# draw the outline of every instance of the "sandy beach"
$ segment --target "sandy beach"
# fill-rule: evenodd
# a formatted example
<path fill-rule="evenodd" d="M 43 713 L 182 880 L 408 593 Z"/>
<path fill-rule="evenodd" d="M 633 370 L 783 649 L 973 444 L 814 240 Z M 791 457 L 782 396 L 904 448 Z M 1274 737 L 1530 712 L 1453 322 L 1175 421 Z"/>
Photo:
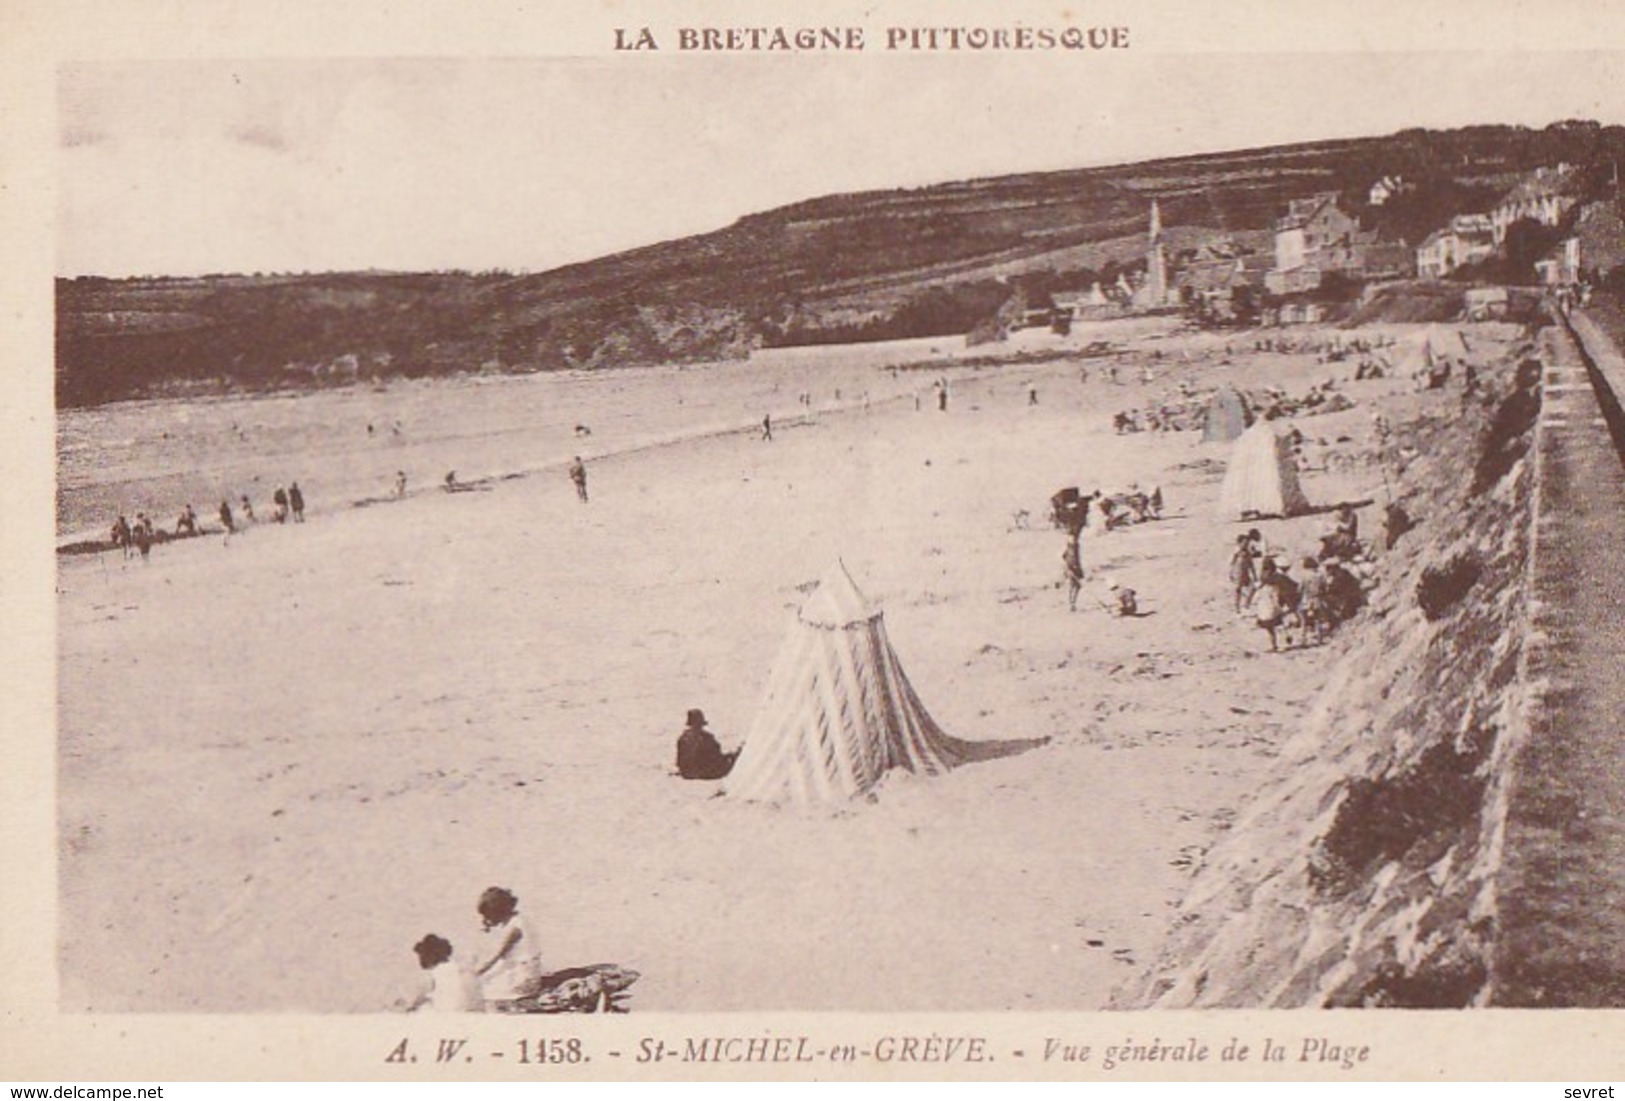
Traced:
<path fill-rule="evenodd" d="M 952 372 L 950 410 L 911 400 L 938 376 L 884 369 L 922 351 L 818 352 L 824 361 L 645 370 L 597 378 L 421 384 L 383 396 L 356 391 L 216 403 L 210 422 L 276 424 L 281 452 L 227 440 L 205 465 L 191 437 L 154 463 L 127 446 L 114 488 L 63 481 L 70 529 L 123 492 L 168 525 L 183 484 L 225 492 L 259 476 L 258 501 L 290 466 L 313 502 L 311 521 L 160 546 L 147 564 L 110 554 L 63 559 L 59 574 L 59 827 L 62 1007 L 69 1011 L 380 1011 L 413 980 L 412 942 L 436 930 L 468 957 L 479 939 L 474 900 L 490 884 L 512 887 L 557 967 L 610 960 L 640 971 L 633 1010 L 1095 1010 L 1155 952 L 1195 863 L 1244 806 L 1311 703 L 1340 644 L 1270 655 L 1263 632 L 1233 614 L 1224 570 L 1238 526 L 1213 515 L 1227 449 L 1192 432 L 1113 435 L 1111 413 L 1190 384 L 1277 385 L 1294 395 L 1331 376 L 1356 408 L 1295 421 L 1312 443 L 1358 455 L 1369 448 L 1373 410 L 1401 421 L 1423 401 L 1404 379 L 1351 383 L 1352 363 L 1251 352 L 1253 333 L 1226 338 L 1141 327 L 1118 335 L 1135 370 L 1158 351 L 1155 382 L 1113 385 L 1069 360 Z M 964 740 L 1049 739 L 1047 745 L 929 779 L 892 774 L 872 802 L 809 813 L 715 798 L 719 784 L 674 779 L 671 750 L 687 708 L 702 707 L 727 749 L 744 737 L 793 609 L 837 558 L 885 615 L 892 642 L 925 705 L 943 729 Z M 1162 486 L 1166 518 L 1085 540 L 1086 599 L 1069 614 L 1046 501 L 1059 487 L 1114 488 Z M 412 421 L 413 494 L 360 509 L 402 462 L 389 443 L 357 454 L 311 446 L 408 407 L 422 411 Z M 1315 504 L 1381 498 L 1378 468 L 1358 463 L 1302 476 Z M 1316 515 L 1261 523 L 1270 542 L 1301 557 L 1328 521 Z M 1138 590 L 1144 616 L 1115 619 L 1093 601 L 1112 580 Z M 447 494 L 428 487 L 446 470 L 500 477 L 483 492 Z M 587 454 L 592 502 L 579 505 L 561 465 L 575 449 Z M 798 418 L 799 392 L 816 387 L 817 417 Z M 746 428 L 773 410 L 773 442 Z M 155 409 L 98 412 L 157 424 Z"/>

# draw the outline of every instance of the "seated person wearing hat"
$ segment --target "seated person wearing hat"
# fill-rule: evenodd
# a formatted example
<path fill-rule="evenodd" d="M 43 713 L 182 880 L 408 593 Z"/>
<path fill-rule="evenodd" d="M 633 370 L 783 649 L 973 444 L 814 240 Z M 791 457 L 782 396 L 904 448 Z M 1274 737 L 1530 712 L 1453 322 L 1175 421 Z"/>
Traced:
<path fill-rule="evenodd" d="M 724 754 L 714 734 L 705 729 L 706 719 L 701 709 L 690 709 L 687 714 L 687 725 L 677 741 L 676 765 L 679 775 L 685 779 L 715 780 L 727 777 L 740 751 Z"/>

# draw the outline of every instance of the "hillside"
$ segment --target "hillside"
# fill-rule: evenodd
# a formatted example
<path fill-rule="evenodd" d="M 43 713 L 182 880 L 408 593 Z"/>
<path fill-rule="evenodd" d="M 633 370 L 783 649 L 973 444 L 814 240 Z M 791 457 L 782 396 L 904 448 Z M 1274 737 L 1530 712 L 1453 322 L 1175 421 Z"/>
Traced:
<path fill-rule="evenodd" d="M 1010 280 L 1079 282 L 1132 266 L 1142 247 L 1149 201 L 1158 198 L 1174 253 L 1214 237 L 1266 231 L 1289 199 L 1334 189 L 1386 236 L 1415 242 L 1455 211 L 1485 208 L 1520 172 L 1560 160 L 1596 165 L 1625 153 L 1625 128 L 1569 121 L 1538 130 L 1495 126 L 1205 154 L 1140 163 L 823 197 L 751 215 L 721 230 L 540 273 L 366 273 L 61 280 L 57 287 L 57 397 L 67 407 L 146 395 L 345 384 L 365 379 L 475 371 L 516 372 L 739 357 L 757 345 L 964 332 L 1003 301 Z M 1369 183 L 1389 173 L 1406 176 L 1418 189 L 1378 209 L 1364 206 Z"/>

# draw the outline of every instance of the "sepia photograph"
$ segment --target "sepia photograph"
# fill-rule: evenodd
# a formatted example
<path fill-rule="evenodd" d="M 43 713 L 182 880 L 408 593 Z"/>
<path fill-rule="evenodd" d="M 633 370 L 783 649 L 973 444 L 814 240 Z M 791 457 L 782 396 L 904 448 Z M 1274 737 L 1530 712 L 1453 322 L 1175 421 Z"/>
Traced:
<path fill-rule="evenodd" d="M 469 1076 L 546 1062 L 587 1077 L 758 1071 L 787 1077 L 1476 1076 L 1522 1034 L 1568 1038 L 1528 1065 L 1618 1077 L 1625 988 L 1625 100 L 1625 23 L 1566 3 L 1498 29 L 1447 3 L 1434 23 L 1397 5 L 1259 6 L 1230 28 L 1198 4 L 1061 9 L 1033 5 L 573 8 L 569 29 L 507 13 L 433 43 L 376 13 L 325 38 L 244 48 L 262 13 L 133 41 L 58 29 L 27 149 L 41 168 L 44 263 L 9 262 L 41 317 L 7 352 L 18 379 L 14 468 L 55 517 L 22 507 L 10 604 L 15 762 L 4 850 L 39 919 L 5 985 L 22 1021 L 52 1037 L 186 1019 L 206 1030 L 307 1018 L 368 1039 L 323 1056 L 318 1076 L 412 1074 L 473 1028 Z M 197 1055 L 198 1077 L 234 1077 L 221 1054 Z M 1402 1052 L 1405 1036 L 1439 1028 L 1426 1056 Z M 1451 1037 L 1502 1036 L 1497 1054 Z"/>

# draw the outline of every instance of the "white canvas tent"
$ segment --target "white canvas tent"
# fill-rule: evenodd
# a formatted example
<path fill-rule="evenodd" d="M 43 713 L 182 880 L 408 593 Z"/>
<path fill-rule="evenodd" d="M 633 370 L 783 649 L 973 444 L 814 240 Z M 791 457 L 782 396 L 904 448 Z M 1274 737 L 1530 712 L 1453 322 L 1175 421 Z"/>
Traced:
<path fill-rule="evenodd" d="M 730 797 L 766 802 L 815 803 L 844 801 L 868 794 L 887 771 L 897 768 L 929 775 L 942 773 L 965 760 L 969 746 L 944 734 L 925 711 L 888 640 L 882 614 L 863 597 L 844 568 L 837 564 L 800 609 L 774 663 L 764 700 L 745 738 L 741 755 L 724 788 Z"/>
<path fill-rule="evenodd" d="M 1289 439 L 1277 433 L 1277 421 L 1260 420 L 1239 437 L 1234 444 L 1220 492 L 1219 516 L 1233 520 L 1251 516 L 1293 516 L 1309 511 L 1311 507 L 1298 481 L 1296 464 Z"/>
<path fill-rule="evenodd" d="M 1385 357 L 1393 370 L 1407 377 L 1414 377 L 1426 371 L 1433 365 L 1433 355 L 1428 337 L 1424 334 L 1412 336 L 1396 344 Z"/>
<path fill-rule="evenodd" d="M 1460 330 L 1440 325 L 1434 325 L 1429 328 L 1425 340 L 1429 365 L 1438 365 L 1441 358 L 1453 363 L 1465 362 L 1471 355 L 1464 336 Z"/>

